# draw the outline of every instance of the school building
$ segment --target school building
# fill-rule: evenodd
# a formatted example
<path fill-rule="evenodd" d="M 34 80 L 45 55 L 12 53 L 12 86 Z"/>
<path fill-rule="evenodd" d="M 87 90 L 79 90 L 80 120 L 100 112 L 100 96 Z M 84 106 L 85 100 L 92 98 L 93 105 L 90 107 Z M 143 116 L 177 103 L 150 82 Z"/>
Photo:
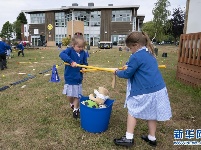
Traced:
<path fill-rule="evenodd" d="M 139 5 L 119 6 L 113 6 L 113 4 L 108 4 L 108 6 L 94 6 L 94 3 L 88 3 L 88 6 L 80 6 L 76 3 L 73 3 L 72 6 L 63 6 L 60 8 L 54 9 L 28 10 L 22 11 L 30 15 L 30 24 L 24 25 L 22 27 L 22 40 L 29 40 L 33 46 L 40 46 L 46 42 L 48 46 L 54 46 L 61 42 L 63 37 L 71 37 L 74 33 L 79 32 L 83 33 L 86 40 L 91 46 L 97 46 L 99 41 L 111 41 L 115 46 L 123 42 L 127 34 L 132 31 L 140 31 L 145 15 L 139 15 L 137 12 L 140 6 Z"/>

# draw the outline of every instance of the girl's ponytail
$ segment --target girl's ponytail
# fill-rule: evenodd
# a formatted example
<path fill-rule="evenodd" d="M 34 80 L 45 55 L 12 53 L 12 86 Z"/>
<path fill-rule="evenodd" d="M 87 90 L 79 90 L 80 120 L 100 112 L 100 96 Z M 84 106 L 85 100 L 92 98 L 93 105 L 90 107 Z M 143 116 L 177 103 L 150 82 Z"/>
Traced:
<path fill-rule="evenodd" d="M 145 45 L 151 53 L 152 54 L 154 55 L 154 48 L 152 44 L 150 39 L 146 33 L 142 31 L 142 35 L 146 38 L 146 44 Z"/>

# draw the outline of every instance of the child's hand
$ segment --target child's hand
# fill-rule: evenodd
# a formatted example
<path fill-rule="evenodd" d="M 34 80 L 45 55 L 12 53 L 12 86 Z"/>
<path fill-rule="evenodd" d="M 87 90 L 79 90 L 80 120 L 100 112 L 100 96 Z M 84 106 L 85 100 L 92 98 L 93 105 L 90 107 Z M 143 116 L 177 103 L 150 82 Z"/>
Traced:
<path fill-rule="evenodd" d="M 76 62 L 72 62 L 71 65 L 72 67 L 76 67 L 77 65 L 77 63 Z"/>
<path fill-rule="evenodd" d="M 86 69 L 84 68 L 82 68 L 82 73 L 85 73 Z"/>
<path fill-rule="evenodd" d="M 119 69 L 115 69 L 113 72 L 114 75 L 116 75 L 116 73 L 118 70 Z"/>
<path fill-rule="evenodd" d="M 124 65 L 122 68 L 122 70 L 126 70 L 127 69 L 127 65 Z"/>

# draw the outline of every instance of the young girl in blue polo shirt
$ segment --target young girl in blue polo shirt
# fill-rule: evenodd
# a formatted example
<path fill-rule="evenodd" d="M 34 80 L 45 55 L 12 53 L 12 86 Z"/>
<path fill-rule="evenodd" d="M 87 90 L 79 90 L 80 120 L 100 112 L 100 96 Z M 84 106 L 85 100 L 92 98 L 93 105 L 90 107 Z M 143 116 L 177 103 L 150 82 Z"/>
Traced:
<path fill-rule="evenodd" d="M 78 118 L 79 116 L 79 95 L 82 94 L 82 87 L 83 73 L 79 71 L 82 69 L 80 67 L 76 67 L 77 64 L 88 65 L 87 60 L 87 56 L 84 50 L 83 50 L 85 45 L 85 41 L 82 35 L 74 35 L 73 39 L 72 37 L 71 43 L 72 47 L 69 47 L 65 50 L 60 53 L 59 57 L 65 62 L 69 63 L 71 65 L 65 65 L 64 75 L 65 81 L 64 89 L 63 90 L 63 94 L 67 95 L 67 98 L 70 103 L 71 107 L 73 110 L 73 116 L 74 118 Z"/>
<path fill-rule="evenodd" d="M 166 86 L 163 79 L 158 67 L 157 61 L 153 54 L 153 49 L 150 43 L 150 39 L 145 33 L 141 32 L 131 32 L 127 37 L 125 41 L 126 45 L 131 50 L 132 54 L 129 59 L 126 70 L 116 70 L 115 73 L 118 77 L 128 79 L 127 84 L 127 89 L 125 105 L 128 109 L 127 124 L 127 130 L 125 136 L 118 139 L 114 139 L 114 143 L 117 145 L 128 146 L 132 146 L 134 143 L 134 130 L 137 122 L 136 118 L 147 120 L 149 131 L 149 135 L 144 135 L 140 138 L 145 141 L 152 146 L 156 146 L 157 144 L 155 135 L 157 123 L 157 121 L 164 121 L 169 120 L 172 116 L 170 104 L 167 91 Z"/>

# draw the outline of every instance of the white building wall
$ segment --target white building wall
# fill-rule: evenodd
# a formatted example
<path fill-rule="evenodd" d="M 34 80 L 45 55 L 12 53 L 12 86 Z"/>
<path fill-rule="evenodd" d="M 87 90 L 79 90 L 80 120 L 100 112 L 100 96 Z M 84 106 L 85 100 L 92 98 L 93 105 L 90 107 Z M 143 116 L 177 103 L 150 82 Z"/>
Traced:
<path fill-rule="evenodd" d="M 62 38 L 66 37 L 67 33 L 67 28 L 65 27 L 55 27 L 55 41 L 57 44 L 62 42 Z"/>
<path fill-rule="evenodd" d="M 27 37 L 29 36 L 29 30 L 28 32 L 29 28 L 29 25 L 28 24 L 24 24 L 24 36 Z"/>
<path fill-rule="evenodd" d="M 67 34 L 67 28 L 65 27 L 55 27 L 55 34 Z"/>
<path fill-rule="evenodd" d="M 96 27 L 94 27 L 84 26 L 84 34 L 89 34 L 91 36 L 99 35 L 100 33 L 100 26 Z"/>
<path fill-rule="evenodd" d="M 96 46 L 97 46 L 100 39 L 100 26 L 90 26 L 92 27 L 88 26 L 84 26 L 84 34 L 86 35 L 90 35 L 87 37 L 91 37 L 86 39 L 87 41 L 87 42 L 91 43 L 91 41 L 92 43 L 91 38 L 93 38 L 93 44 L 91 45 Z"/>
<path fill-rule="evenodd" d="M 190 0 L 189 6 L 188 17 L 187 27 L 186 34 L 190 33 L 194 33 L 201 32 L 201 18 L 200 20 L 201 12 L 201 0 Z"/>

